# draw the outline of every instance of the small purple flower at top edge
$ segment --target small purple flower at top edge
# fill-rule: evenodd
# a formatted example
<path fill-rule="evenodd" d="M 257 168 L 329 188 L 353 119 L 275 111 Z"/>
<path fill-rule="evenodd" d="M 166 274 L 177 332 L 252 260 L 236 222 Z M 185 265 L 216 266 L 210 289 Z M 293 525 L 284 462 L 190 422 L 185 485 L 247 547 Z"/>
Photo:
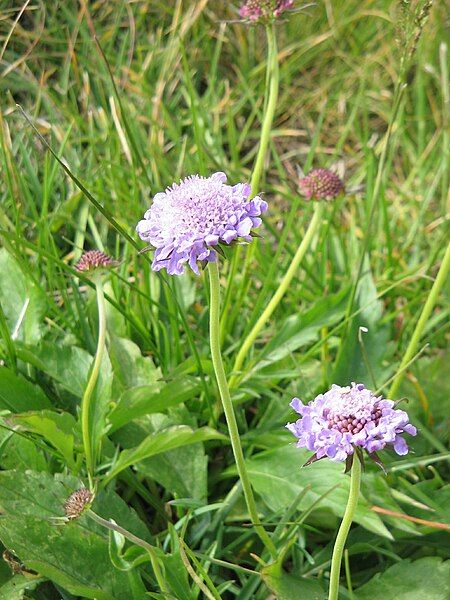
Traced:
<path fill-rule="evenodd" d="M 156 194 L 152 204 L 136 227 L 137 232 L 141 238 L 155 248 L 152 270 L 158 271 L 165 268 L 170 275 L 182 275 L 186 264 L 197 274 L 199 274 L 198 262 L 212 262 L 216 260 L 215 246 L 223 243 L 228 245 L 238 239 L 252 241 L 251 230 L 262 223 L 260 216 L 267 210 L 267 203 L 258 196 L 249 199 L 251 190 L 250 185 L 242 183 L 232 186 L 226 184 L 226 174 L 219 172 L 207 177 L 196 175 L 186 177 L 179 184 L 175 183 L 164 192 Z"/>
<path fill-rule="evenodd" d="M 406 412 L 395 408 L 395 403 L 380 396 L 376 396 L 362 384 L 353 384 L 344 388 L 334 384 L 328 392 L 319 395 L 306 406 L 297 397 L 292 400 L 291 407 L 302 416 L 294 423 L 289 423 L 285 426 L 298 438 L 297 447 L 303 447 L 315 453 L 307 464 L 326 457 L 334 461 L 342 462 L 354 454 L 356 449 L 365 449 L 372 458 L 379 462 L 376 453 L 388 446 L 392 446 L 398 455 L 405 455 L 409 451 L 406 441 L 401 437 L 404 432 L 415 437 L 417 429 L 409 423 L 409 418 Z"/>
<path fill-rule="evenodd" d="M 294 0 L 246 0 L 239 11 L 241 17 L 252 22 L 262 22 L 267 23 L 279 17 L 284 12 L 294 7 Z"/>

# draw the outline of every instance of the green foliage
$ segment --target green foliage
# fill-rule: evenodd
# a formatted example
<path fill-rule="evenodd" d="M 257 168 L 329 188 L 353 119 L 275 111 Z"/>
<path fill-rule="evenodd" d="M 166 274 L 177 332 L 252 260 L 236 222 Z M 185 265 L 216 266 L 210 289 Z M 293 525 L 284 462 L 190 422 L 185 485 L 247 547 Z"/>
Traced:
<path fill-rule="evenodd" d="M 337 516 L 342 516 L 344 511 L 349 487 L 348 478 L 343 476 L 343 466 L 329 461 L 322 461 L 311 467 L 301 470 L 301 466 L 305 463 L 311 454 L 306 451 L 297 449 L 286 440 L 285 446 L 276 450 L 259 454 L 256 458 L 249 462 L 249 474 L 256 489 L 274 513 L 288 508 L 301 492 L 306 491 L 298 507 L 305 510 L 317 502 L 319 509 L 328 509 Z M 362 497 L 359 503 L 354 520 L 377 534 L 393 538 L 377 515 L 370 510 L 366 500 Z"/>
<path fill-rule="evenodd" d="M 333 542 L 349 488 L 342 466 L 323 460 L 302 469 L 310 453 L 296 449 L 284 425 L 295 418 L 288 405 L 294 395 L 306 402 L 333 383 L 360 381 L 387 394 L 437 273 L 447 241 L 446 223 L 450 161 L 447 58 L 444 3 L 435 2 L 429 15 L 427 1 L 319 3 L 277 25 L 281 87 L 259 190 L 270 206 L 253 248 L 226 248 L 219 266 L 225 308 L 220 338 L 228 377 L 239 348 L 277 288 L 304 236 L 314 209 L 298 195 L 296 168 L 331 167 L 344 174 L 347 194 L 324 208 L 325 217 L 289 288 L 243 363 L 240 384 L 232 390 L 242 445 L 256 495 L 258 514 L 276 544 L 279 557 L 273 564 L 250 525 L 215 384 L 208 344 L 208 290 L 205 276 L 170 277 L 150 270 L 151 253 L 145 253 L 133 229 L 156 193 L 186 174 L 225 171 L 231 183 L 251 179 L 264 110 L 266 45 L 264 28 L 235 23 L 237 2 L 82 2 L 0 4 L 0 528 L 0 542 L 14 557 L 14 571 L 0 559 L 0 599 L 146 598 L 193 600 L 206 596 L 204 587 L 227 600 L 326 598 Z M 420 339 L 420 356 L 407 368 L 398 396 L 420 431 L 407 458 L 383 452 L 387 478 L 368 460 L 363 477 L 362 496 L 347 544 L 354 599 L 447 599 L 450 518 L 449 453 L 448 305 L 442 293 Z M 95 521 L 87 513 L 66 524 L 63 503 L 73 491 L 89 484 L 81 433 L 80 407 L 92 367 L 99 332 L 93 283 L 73 269 L 83 249 L 101 248 L 120 262 L 105 280 L 107 323 L 106 351 L 92 398 L 90 428 L 97 457 L 94 512 L 152 546 L 153 553 Z M 343 600 L 351 597 L 343 569 L 340 590 Z M 15 104 L 22 106 L 38 133 L 29 125 Z M 406 83 L 394 107 L 399 82 Z"/>
<path fill-rule="evenodd" d="M 11 549 L 27 567 L 54 581 L 73 594 L 88 598 L 99 598 L 104 599 L 132 597 L 131 584 L 126 573 L 109 567 L 108 535 L 86 521 L 86 517 L 74 522 L 66 524 L 57 521 L 63 516 L 62 507 L 68 494 L 80 485 L 73 478 L 53 477 L 43 473 L 7 471 L 0 473 L 0 503 L 4 514 L 0 524 L 0 538 L 6 547 Z M 111 514 L 117 513 L 124 520 L 127 514 L 121 504 L 110 496 L 106 507 L 104 502 L 99 511 L 106 510 Z M 143 526 L 136 527 L 136 520 L 132 515 L 128 527 L 138 529 L 142 534 Z M 144 597 L 144 586 L 140 583 L 141 596 Z M 34 498 L 34 502 L 30 502 L 29 498 Z"/>
<path fill-rule="evenodd" d="M 274 564 L 263 568 L 262 573 L 262 578 L 278 600 L 295 600 L 300 597 L 304 597 L 313 600 L 324 600 L 326 595 L 320 584 L 314 581 L 304 578 L 299 578 L 282 571 L 279 565 Z"/>
<path fill-rule="evenodd" d="M 413 561 L 407 560 L 392 566 L 383 573 L 376 576 L 358 590 L 357 600 L 366 600 L 379 597 L 388 600 L 418 600 L 422 598 L 433 600 L 445 600 L 448 596 L 448 592 L 450 584 L 450 561 L 444 561 L 436 557 L 428 557 Z"/>

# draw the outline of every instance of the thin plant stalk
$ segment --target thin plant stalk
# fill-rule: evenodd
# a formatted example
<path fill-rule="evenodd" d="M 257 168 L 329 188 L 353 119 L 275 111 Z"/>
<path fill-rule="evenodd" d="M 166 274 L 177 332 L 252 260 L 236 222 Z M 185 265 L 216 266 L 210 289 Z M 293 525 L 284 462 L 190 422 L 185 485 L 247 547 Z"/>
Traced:
<path fill-rule="evenodd" d="M 278 99 L 279 83 L 279 74 L 278 51 L 274 26 L 268 26 L 266 29 L 268 45 L 267 63 L 266 102 L 265 110 L 261 130 L 260 144 L 253 169 L 250 185 L 251 185 L 251 195 L 254 196 L 258 191 L 266 155 L 270 140 L 271 131 Z"/>
<path fill-rule="evenodd" d="M 106 334 L 106 307 L 102 279 L 98 277 L 94 280 L 96 289 L 98 314 L 98 338 L 95 356 L 93 364 L 81 403 L 81 425 L 86 464 L 90 484 L 92 488 L 95 467 L 95 452 L 92 445 L 91 416 L 91 406 L 92 396 L 98 379 L 103 356 L 105 348 Z"/>
<path fill-rule="evenodd" d="M 450 268 L 450 243 L 449 243 L 436 278 L 430 291 L 413 333 L 396 375 L 391 385 L 388 396 L 390 398 L 394 398 L 397 393 L 402 380 L 405 374 L 405 368 L 414 356 L 418 346 L 425 327 L 428 321 L 439 296 L 441 290 L 447 278 Z"/>
<path fill-rule="evenodd" d="M 230 379 L 229 384 L 230 388 L 234 388 L 240 379 L 240 371 L 246 357 L 258 335 L 271 316 L 282 299 L 298 270 L 299 266 L 305 255 L 317 231 L 322 224 L 324 211 L 324 203 L 319 201 L 316 205 L 313 217 L 288 269 L 282 279 L 277 289 L 259 318 L 245 339 L 236 357 L 233 369 L 233 373 Z"/>
<path fill-rule="evenodd" d="M 261 178 L 264 166 L 264 163 L 270 140 L 271 131 L 278 99 L 279 83 L 279 74 L 278 51 L 274 26 L 266 27 L 268 44 L 268 62 L 267 83 L 268 87 L 267 102 L 261 130 L 260 145 L 253 169 L 252 175 L 250 183 L 251 187 L 251 197 L 258 193 Z M 256 244 L 251 244 L 247 251 L 242 273 L 243 280 L 253 258 Z"/>
<path fill-rule="evenodd" d="M 131 542 L 140 547 L 146 550 L 149 555 L 151 564 L 160 590 L 165 594 L 171 594 L 170 590 L 166 584 L 164 577 L 159 565 L 158 559 L 155 552 L 155 548 L 151 544 L 140 538 L 113 522 L 105 519 L 101 517 L 91 510 L 89 510 L 86 514 L 96 522 L 103 527 L 116 532 L 122 535 Z"/>
<path fill-rule="evenodd" d="M 350 478 L 350 490 L 346 508 L 335 542 L 332 556 L 328 600 L 338 600 L 340 572 L 341 568 L 342 558 L 346 541 L 354 516 L 357 507 L 359 495 L 361 479 L 361 463 L 356 453 L 353 457 L 353 461 Z"/>
<path fill-rule="evenodd" d="M 249 515 L 255 530 L 271 555 L 275 560 L 277 553 L 273 542 L 259 521 L 255 499 L 246 467 L 236 419 L 225 372 L 220 349 L 220 326 L 219 322 L 220 308 L 220 286 L 218 265 L 216 261 L 208 264 L 210 287 L 210 342 L 212 361 L 221 400 L 227 423 L 231 444 Z"/>
<path fill-rule="evenodd" d="M 274 25 L 266 27 L 267 43 L 268 41 L 266 79 L 265 92 L 265 108 L 261 128 L 261 132 L 258 150 L 252 172 L 251 181 L 250 180 L 251 192 L 250 197 L 255 196 L 258 191 L 270 140 L 271 131 L 275 114 L 278 99 L 279 83 L 279 73 L 278 50 Z M 238 247 L 235 252 L 231 261 L 229 283 L 225 297 L 222 317 L 221 330 L 222 332 L 221 339 L 224 339 L 224 330 L 226 325 L 229 308 L 232 297 L 233 280 L 242 254 L 242 248 Z M 248 249 L 246 257 L 241 273 L 241 277 L 243 282 L 253 255 L 254 249 L 252 244 Z"/>

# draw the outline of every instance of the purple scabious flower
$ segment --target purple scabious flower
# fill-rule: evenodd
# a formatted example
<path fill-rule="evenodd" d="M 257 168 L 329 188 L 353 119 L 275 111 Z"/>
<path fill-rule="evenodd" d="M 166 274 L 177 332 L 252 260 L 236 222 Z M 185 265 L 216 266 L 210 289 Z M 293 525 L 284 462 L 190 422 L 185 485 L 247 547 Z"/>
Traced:
<path fill-rule="evenodd" d="M 291 406 L 302 418 L 293 423 L 289 423 L 285 426 L 298 438 L 297 447 L 304 447 L 315 453 L 308 463 L 327 457 L 334 461 L 344 461 L 355 452 L 355 448 L 365 449 L 371 455 L 388 446 L 392 446 L 398 455 L 408 454 L 408 447 L 401 434 L 407 433 L 415 437 L 417 429 L 409 423 L 409 417 L 405 411 L 396 409 L 393 401 L 375 395 L 362 384 L 353 384 L 344 388 L 334 384 L 328 392 L 319 395 L 306 406 L 297 398 L 292 399 Z"/>
<path fill-rule="evenodd" d="M 135 228 L 141 239 L 152 245 L 155 249 L 152 269 L 158 271 L 165 268 L 170 275 L 182 275 L 186 262 L 195 273 L 199 274 L 198 261 L 212 262 L 216 260 L 216 251 L 212 248 L 222 243 L 229 244 L 239 238 L 250 242 L 252 238 L 251 230 L 261 224 L 260 215 L 267 210 L 267 203 L 257 196 L 249 200 L 251 190 L 250 185 L 242 183 L 232 186 L 226 184 L 226 174 L 219 172 L 207 177 L 193 175 L 182 180 L 179 184 L 175 183 L 164 192 L 156 194 L 152 204 Z"/>
<path fill-rule="evenodd" d="M 267 22 L 279 17 L 286 10 L 293 8 L 294 4 L 294 0 L 247 0 L 240 9 L 239 14 L 243 19 L 247 19 L 253 22 Z"/>

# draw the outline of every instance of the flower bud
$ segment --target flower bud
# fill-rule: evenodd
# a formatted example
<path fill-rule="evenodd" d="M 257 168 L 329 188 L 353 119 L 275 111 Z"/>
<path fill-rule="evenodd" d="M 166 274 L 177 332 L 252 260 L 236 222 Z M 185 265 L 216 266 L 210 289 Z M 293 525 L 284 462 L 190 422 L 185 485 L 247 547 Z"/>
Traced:
<path fill-rule="evenodd" d="M 326 168 L 320 168 L 314 169 L 305 177 L 299 180 L 299 185 L 301 193 L 308 199 L 315 200 L 331 200 L 335 198 L 344 191 L 344 185 L 338 175 Z"/>
<path fill-rule="evenodd" d="M 78 262 L 75 266 L 76 269 L 81 272 L 91 272 L 102 269 L 107 269 L 111 267 L 117 266 L 117 262 L 112 259 L 104 253 L 98 250 L 92 250 L 83 254 Z"/>
<path fill-rule="evenodd" d="M 285 11 L 292 8 L 294 5 L 294 0 L 247 0 L 240 9 L 239 13 L 242 18 L 254 22 L 260 22 L 267 23 L 277 18 Z"/>
<path fill-rule="evenodd" d="M 66 501 L 64 507 L 65 512 L 66 516 L 69 520 L 77 519 L 83 512 L 89 508 L 92 503 L 94 498 L 94 494 L 89 490 L 85 488 L 82 488 L 72 493 Z"/>

